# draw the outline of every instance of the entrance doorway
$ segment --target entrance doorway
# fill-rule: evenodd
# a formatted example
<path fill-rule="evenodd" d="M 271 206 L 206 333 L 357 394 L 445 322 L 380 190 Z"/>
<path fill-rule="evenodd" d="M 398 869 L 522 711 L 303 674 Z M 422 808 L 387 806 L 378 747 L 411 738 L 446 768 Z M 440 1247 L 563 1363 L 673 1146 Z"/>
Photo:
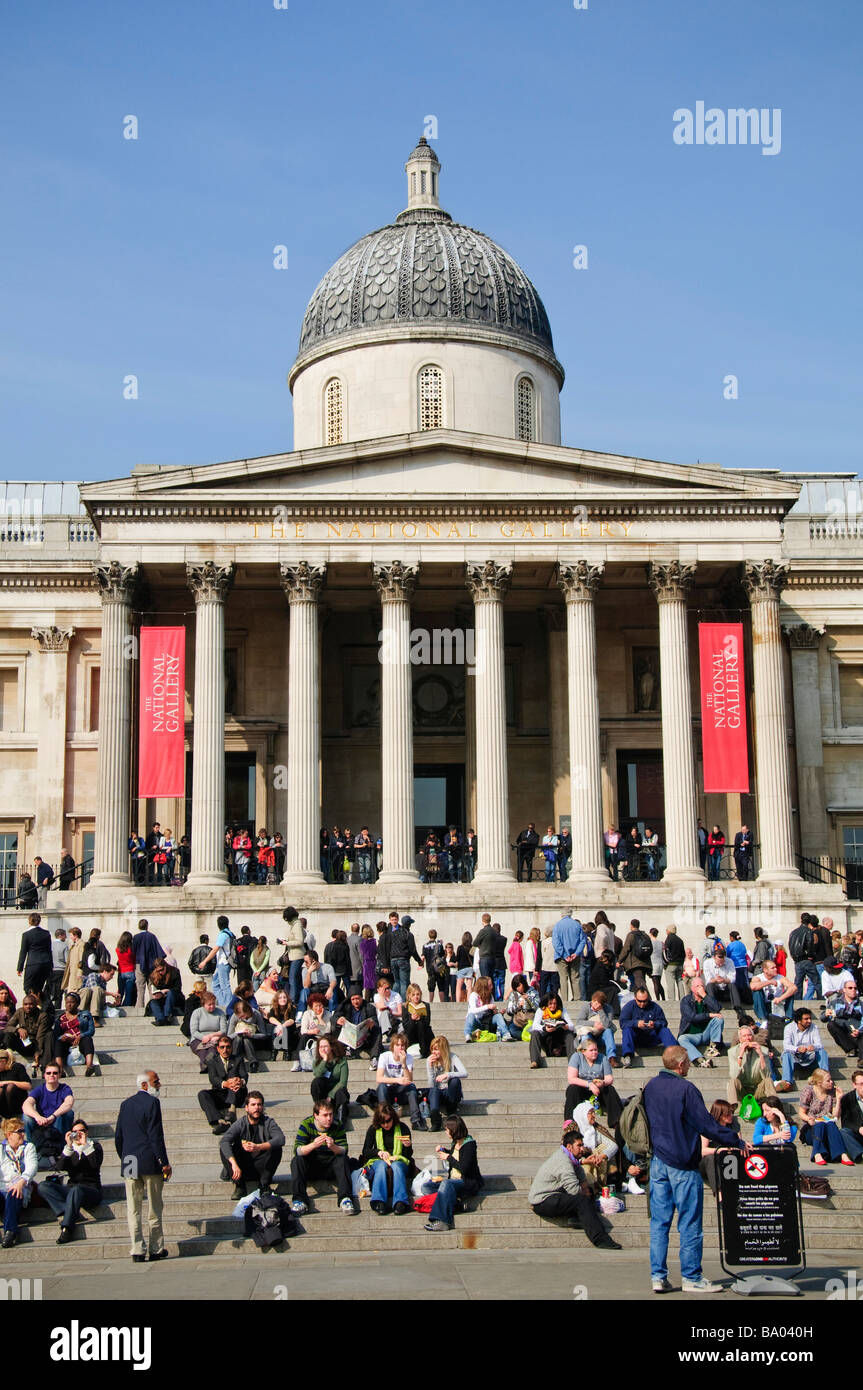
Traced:
<path fill-rule="evenodd" d="M 425 841 L 430 829 L 435 831 L 442 841 L 450 825 L 455 825 L 463 833 L 467 828 L 464 823 L 465 809 L 465 764 L 417 764 L 414 769 L 415 846 L 417 850 Z"/>
<path fill-rule="evenodd" d="M 625 837 L 634 824 L 643 832 L 646 826 L 658 833 L 661 845 L 665 839 L 663 760 L 661 750 L 617 750 L 618 828 Z"/>
<path fill-rule="evenodd" d="M 253 840 L 256 832 L 256 763 L 254 754 L 246 752 L 227 752 L 225 756 L 225 826 L 234 829 L 247 828 Z M 194 835 L 192 817 L 193 753 L 188 752 L 186 764 L 186 778 L 185 821 L 187 834 Z"/>

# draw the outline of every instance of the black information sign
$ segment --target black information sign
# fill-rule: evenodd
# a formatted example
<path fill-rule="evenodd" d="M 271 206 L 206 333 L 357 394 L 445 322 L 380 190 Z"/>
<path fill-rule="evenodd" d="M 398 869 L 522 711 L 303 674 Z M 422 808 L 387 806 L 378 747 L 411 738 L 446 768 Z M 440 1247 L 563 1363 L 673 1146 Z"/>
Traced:
<path fill-rule="evenodd" d="M 753 1149 L 746 1157 L 741 1150 L 725 1150 L 718 1154 L 720 1247 L 723 1253 L 723 1264 L 756 1266 L 761 1268 L 799 1266 L 803 1258 L 802 1226 L 797 1153 L 793 1145 L 783 1145 Z"/>

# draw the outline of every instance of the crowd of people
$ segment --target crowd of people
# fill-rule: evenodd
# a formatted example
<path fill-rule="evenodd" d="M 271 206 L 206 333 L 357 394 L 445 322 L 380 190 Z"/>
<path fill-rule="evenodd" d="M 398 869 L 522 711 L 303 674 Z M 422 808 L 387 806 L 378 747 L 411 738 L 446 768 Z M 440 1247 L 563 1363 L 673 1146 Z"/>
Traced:
<path fill-rule="evenodd" d="M 3 1247 L 12 1246 L 38 1174 L 39 1189 L 60 1222 L 59 1244 L 71 1240 L 81 1209 L 100 1202 L 102 1149 L 79 1116 L 66 1069 L 73 1063 L 93 1075 L 96 1033 L 108 1012 L 132 1007 L 158 1027 L 178 1025 L 203 1079 L 198 1104 L 218 1144 L 221 1177 L 233 1183 L 234 1198 L 270 1193 L 289 1145 L 293 1217 L 307 1212 L 309 1181 L 331 1181 L 341 1212 L 351 1216 L 365 1197 L 378 1216 L 425 1208 L 429 1233 L 450 1230 L 460 1207 L 484 1186 L 476 1144 L 463 1113 L 469 1071 L 446 1034 L 433 1026 L 435 1000 L 465 1004 L 462 1045 L 525 1042 L 528 1070 L 565 1056 L 561 1145 L 536 1173 L 528 1198 L 538 1216 L 577 1225 L 598 1248 L 618 1248 L 600 1217 L 596 1195 L 611 1184 L 633 1199 L 651 1193 L 651 1279 L 657 1293 L 666 1290 L 668 1230 L 678 1211 L 685 1289 L 712 1288 L 702 1276 L 699 1238 L 704 1182 L 716 1190 L 716 1149 L 729 1145 L 801 1143 L 815 1165 L 853 1165 L 863 1157 L 863 931 L 843 934 L 806 912 L 785 944 L 756 927 L 751 952 L 734 930 L 725 942 L 708 926 L 701 948 L 684 947 L 675 929 L 644 931 L 636 918 L 622 934 L 601 910 L 590 923 L 568 914 L 552 924 L 507 938 L 488 913 L 459 943 L 441 942 L 433 928 L 418 949 L 411 916 L 393 910 L 381 922 L 332 930 L 322 949 L 297 909 L 287 907 L 275 943 L 219 916 L 213 944 L 205 933 L 185 963 L 191 982 L 184 990 L 180 965 L 141 918 L 135 933 L 122 932 L 111 955 L 98 929 L 48 932 L 34 912 L 21 941 L 22 998 L 0 980 L 0 1188 L 3 1200 Z M 114 1141 L 121 1158 L 137 1154 L 126 1196 L 134 1260 L 165 1257 L 160 1221 L 163 1184 L 170 1175 L 154 1072 L 141 1072 L 136 1093 L 120 1108 Z M 266 1111 L 264 1094 L 250 1080 L 265 1059 L 309 1076 L 309 1113 L 289 1137 Z M 661 1053 L 662 1069 L 643 1090 L 653 1156 L 631 1141 L 617 1075 L 650 1050 Z M 696 1088 L 676 1085 L 693 1066 L 710 1069 L 725 1055 L 728 1068 L 727 1097 L 707 1111 Z M 834 1081 L 818 1023 L 857 1065 L 846 1093 Z M 418 1171 L 412 1136 L 429 1128 L 448 1137 L 435 1151 L 435 1171 Z M 372 1113 L 361 1143 L 353 1152 L 347 1118 L 359 1103 Z M 366 1057 L 370 1086 L 352 1097 L 349 1061 Z M 673 1031 L 661 1006 L 667 997 L 680 1000 L 679 1022 Z M 752 1140 L 741 1140 L 740 1127 L 758 1112 Z M 150 1202 L 150 1235 L 143 1234 L 143 1201 Z M 800 1085 L 795 1110 L 781 1099 Z M 410 976 L 414 965 L 425 977 L 426 990 Z"/>

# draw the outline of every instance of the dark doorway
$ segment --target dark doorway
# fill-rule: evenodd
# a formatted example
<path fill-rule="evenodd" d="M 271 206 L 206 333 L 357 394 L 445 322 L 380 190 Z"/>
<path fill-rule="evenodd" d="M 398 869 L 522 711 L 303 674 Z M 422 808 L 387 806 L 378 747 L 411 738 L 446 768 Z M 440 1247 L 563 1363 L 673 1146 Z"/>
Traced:
<path fill-rule="evenodd" d="M 657 832 L 662 845 L 665 839 L 664 792 L 662 751 L 656 750 L 617 750 L 617 774 L 619 829 L 625 836 L 633 824 L 643 831 L 646 825 Z"/>
<path fill-rule="evenodd" d="M 246 752 L 225 753 L 225 826 L 237 829 L 247 827 L 253 840 L 256 832 L 256 764 L 254 755 Z M 193 752 L 188 752 L 186 764 L 186 796 L 185 800 L 186 832 L 191 836 L 194 832 L 192 817 Z"/>
<path fill-rule="evenodd" d="M 419 764 L 414 766 L 415 844 L 417 850 L 425 841 L 429 830 L 433 829 L 442 841 L 450 825 L 454 825 L 463 832 L 468 828 L 464 825 L 465 807 L 465 769 L 463 764 Z"/>

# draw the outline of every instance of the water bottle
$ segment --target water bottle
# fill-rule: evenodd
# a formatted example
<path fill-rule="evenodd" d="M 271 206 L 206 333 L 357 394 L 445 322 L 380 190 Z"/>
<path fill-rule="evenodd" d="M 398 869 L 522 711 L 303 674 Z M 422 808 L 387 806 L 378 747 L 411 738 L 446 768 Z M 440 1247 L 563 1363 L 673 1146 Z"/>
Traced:
<path fill-rule="evenodd" d="M 427 1099 L 424 1098 L 420 1103 L 419 1109 L 421 1117 L 424 1121 L 429 1122 L 431 1117 L 431 1111 Z"/>

